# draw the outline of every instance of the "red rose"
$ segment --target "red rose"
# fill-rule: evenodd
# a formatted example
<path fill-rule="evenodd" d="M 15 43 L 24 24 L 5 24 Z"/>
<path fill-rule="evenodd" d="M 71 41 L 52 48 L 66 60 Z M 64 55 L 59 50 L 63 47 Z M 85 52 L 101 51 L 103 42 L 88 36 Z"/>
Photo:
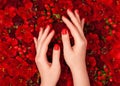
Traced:
<path fill-rule="evenodd" d="M 30 27 L 27 25 L 22 25 L 24 26 L 19 26 L 18 29 L 17 29 L 15 34 L 17 39 L 23 41 L 27 43 L 29 43 L 33 40 L 33 36 L 30 30 Z"/>

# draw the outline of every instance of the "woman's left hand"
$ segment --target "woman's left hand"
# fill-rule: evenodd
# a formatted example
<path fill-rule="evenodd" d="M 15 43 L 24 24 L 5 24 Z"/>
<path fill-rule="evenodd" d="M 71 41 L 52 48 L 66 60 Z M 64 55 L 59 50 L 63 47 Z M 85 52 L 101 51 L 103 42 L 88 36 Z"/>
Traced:
<path fill-rule="evenodd" d="M 47 26 L 45 30 L 43 32 L 43 28 L 40 29 L 42 30 L 40 30 L 38 39 L 34 38 L 35 45 L 36 49 L 36 54 L 35 61 L 38 68 L 39 73 L 40 71 L 41 81 L 41 86 L 55 86 L 57 82 L 59 79 L 61 71 L 60 60 L 59 62 L 60 56 L 60 46 L 57 44 L 54 45 L 53 53 L 52 58 L 52 63 L 48 62 L 46 54 L 48 49 L 48 46 L 50 42 L 54 35 L 55 31 L 53 29 L 49 34 L 50 28 L 50 26 Z"/>

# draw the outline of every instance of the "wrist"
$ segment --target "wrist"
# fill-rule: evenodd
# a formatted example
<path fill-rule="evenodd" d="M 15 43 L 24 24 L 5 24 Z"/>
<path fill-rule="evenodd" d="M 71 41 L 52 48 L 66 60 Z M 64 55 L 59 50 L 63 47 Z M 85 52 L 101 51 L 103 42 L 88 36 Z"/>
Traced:
<path fill-rule="evenodd" d="M 53 85 L 45 84 L 40 84 L 40 86 L 55 86 L 57 85 Z"/>
<path fill-rule="evenodd" d="M 40 86 L 56 86 L 56 84 L 51 83 L 53 82 L 49 83 L 45 82 L 46 83 L 41 82 Z"/>
<path fill-rule="evenodd" d="M 71 68 L 70 67 L 73 79 L 74 86 L 90 86 L 89 78 L 88 75 L 86 65 L 87 64 L 83 63 L 78 66 Z"/>
<path fill-rule="evenodd" d="M 82 61 L 77 64 L 75 64 L 75 65 L 70 67 L 71 72 L 74 71 L 78 71 L 83 70 L 81 71 L 86 70 L 86 65 L 85 61 Z"/>

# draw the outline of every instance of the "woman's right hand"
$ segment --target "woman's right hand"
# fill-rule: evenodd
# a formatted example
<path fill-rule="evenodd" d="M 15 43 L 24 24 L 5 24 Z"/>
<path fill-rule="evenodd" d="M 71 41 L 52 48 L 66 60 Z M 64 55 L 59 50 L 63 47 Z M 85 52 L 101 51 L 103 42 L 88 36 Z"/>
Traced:
<path fill-rule="evenodd" d="M 63 21 L 66 25 L 70 31 L 74 39 L 74 46 L 71 46 L 69 37 L 69 33 L 68 33 L 67 29 L 63 29 L 61 33 L 62 33 L 63 50 L 64 58 L 67 64 L 70 68 L 72 73 L 73 78 L 74 86 L 89 86 L 89 81 L 87 72 L 86 67 L 85 58 L 86 54 L 86 50 L 87 42 L 83 32 L 84 23 L 84 19 L 82 20 L 80 20 L 79 15 L 77 10 L 76 9 L 74 14 L 71 10 L 67 10 L 67 13 L 71 20 L 70 22 L 66 17 L 63 16 L 62 19 Z"/>
<path fill-rule="evenodd" d="M 62 19 L 65 24 L 66 24 L 72 35 L 74 39 L 75 44 L 73 45 L 75 46 L 71 46 L 69 37 L 69 33 L 68 33 L 67 29 L 63 29 L 61 33 L 62 33 L 62 39 L 63 45 L 64 57 L 66 62 L 70 68 L 74 68 L 80 65 L 82 64 L 80 63 L 85 63 L 85 59 L 86 51 L 87 42 L 83 32 L 84 23 L 84 19 L 81 21 L 79 17 L 79 15 L 77 11 L 78 10 L 75 10 L 75 14 L 73 13 L 72 13 L 68 8 L 67 13 L 69 16 L 72 22 L 70 22 L 67 18 L 63 16 Z"/>

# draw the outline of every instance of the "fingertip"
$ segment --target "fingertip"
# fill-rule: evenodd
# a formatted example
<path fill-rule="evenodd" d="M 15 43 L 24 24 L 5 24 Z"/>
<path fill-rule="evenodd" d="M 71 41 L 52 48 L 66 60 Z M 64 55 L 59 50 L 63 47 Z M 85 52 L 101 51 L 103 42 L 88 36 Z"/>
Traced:
<path fill-rule="evenodd" d="M 62 20 L 63 20 L 67 17 L 64 16 L 62 16 Z"/>
<path fill-rule="evenodd" d="M 73 11 L 69 8 L 68 7 L 67 12 L 71 12 Z"/>
<path fill-rule="evenodd" d="M 67 9 L 67 13 L 69 13 L 69 11 L 71 10 Z"/>
<path fill-rule="evenodd" d="M 54 50 L 59 50 L 60 48 L 59 44 L 55 44 L 54 46 Z"/>
<path fill-rule="evenodd" d="M 47 25 L 46 29 L 50 30 L 50 25 Z"/>
<path fill-rule="evenodd" d="M 85 22 L 85 18 L 83 18 L 82 21 Z"/>
<path fill-rule="evenodd" d="M 36 43 L 36 39 L 37 38 L 33 37 L 34 43 Z"/>
<path fill-rule="evenodd" d="M 82 21 L 82 28 L 84 28 L 85 20 L 85 18 L 83 18 Z"/>
<path fill-rule="evenodd" d="M 33 37 L 33 40 L 35 40 L 35 37 Z"/>
<path fill-rule="evenodd" d="M 64 16 L 62 16 L 62 20 L 66 25 L 67 22 L 67 18 Z"/>
<path fill-rule="evenodd" d="M 50 40 L 51 38 L 52 36 L 52 39 L 55 34 L 55 30 L 52 29 L 50 32 L 51 35 Z"/>
<path fill-rule="evenodd" d="M 63 28 L 61 32 L 62 35 L 66 35 L 68 32 L 69 31 L 65 28 Z"/>
<path fill-rule="evenodd" d="M 71 11 L 72 10 L 68 9 L 67 10 L 68 17 L 70 15 Z"/>
<path fill-rule="evenodd" d="M 35 46 L 36 49 L 37 47 L 37 40 L 34 36 L 33 38 Z"/>
<path fill-rule="evenodd" d="M 63 49 L 68 50 L 72 49 L 71 48 L 70 40 L 68 32 L 68 30 L 64 28 L 61 32 L 62 36 Z"/>
<path fill-rule="evenodd" d="M 53 33 L 54 35 L 55 31 L 54 28 L 53 30 L 52 28 L 51 33 Z"/>
<path fill-rule="evenodd" d="M 42 29 L 44 28 L 40 27 L 39 34 L 44 30 Z"/>
<path fill-rule="evenodd" d="M 40 31 L 43 30 L 42 26 L 41 28 L 40 26 Z"/>
<path fill-rule="evenodd" d="M 79 14 L 79 10 L 77 9 L 75 9 L 75 13 Z"/>
<path fill-rule="evenodd" d="M 60 55 L 60 48 L 59 44 L 56 43 L 55 45 L 54 43 L 53 54 L 52 58 L 53 56 L 53 64 L 55 64 L 59 63 Z"/>

